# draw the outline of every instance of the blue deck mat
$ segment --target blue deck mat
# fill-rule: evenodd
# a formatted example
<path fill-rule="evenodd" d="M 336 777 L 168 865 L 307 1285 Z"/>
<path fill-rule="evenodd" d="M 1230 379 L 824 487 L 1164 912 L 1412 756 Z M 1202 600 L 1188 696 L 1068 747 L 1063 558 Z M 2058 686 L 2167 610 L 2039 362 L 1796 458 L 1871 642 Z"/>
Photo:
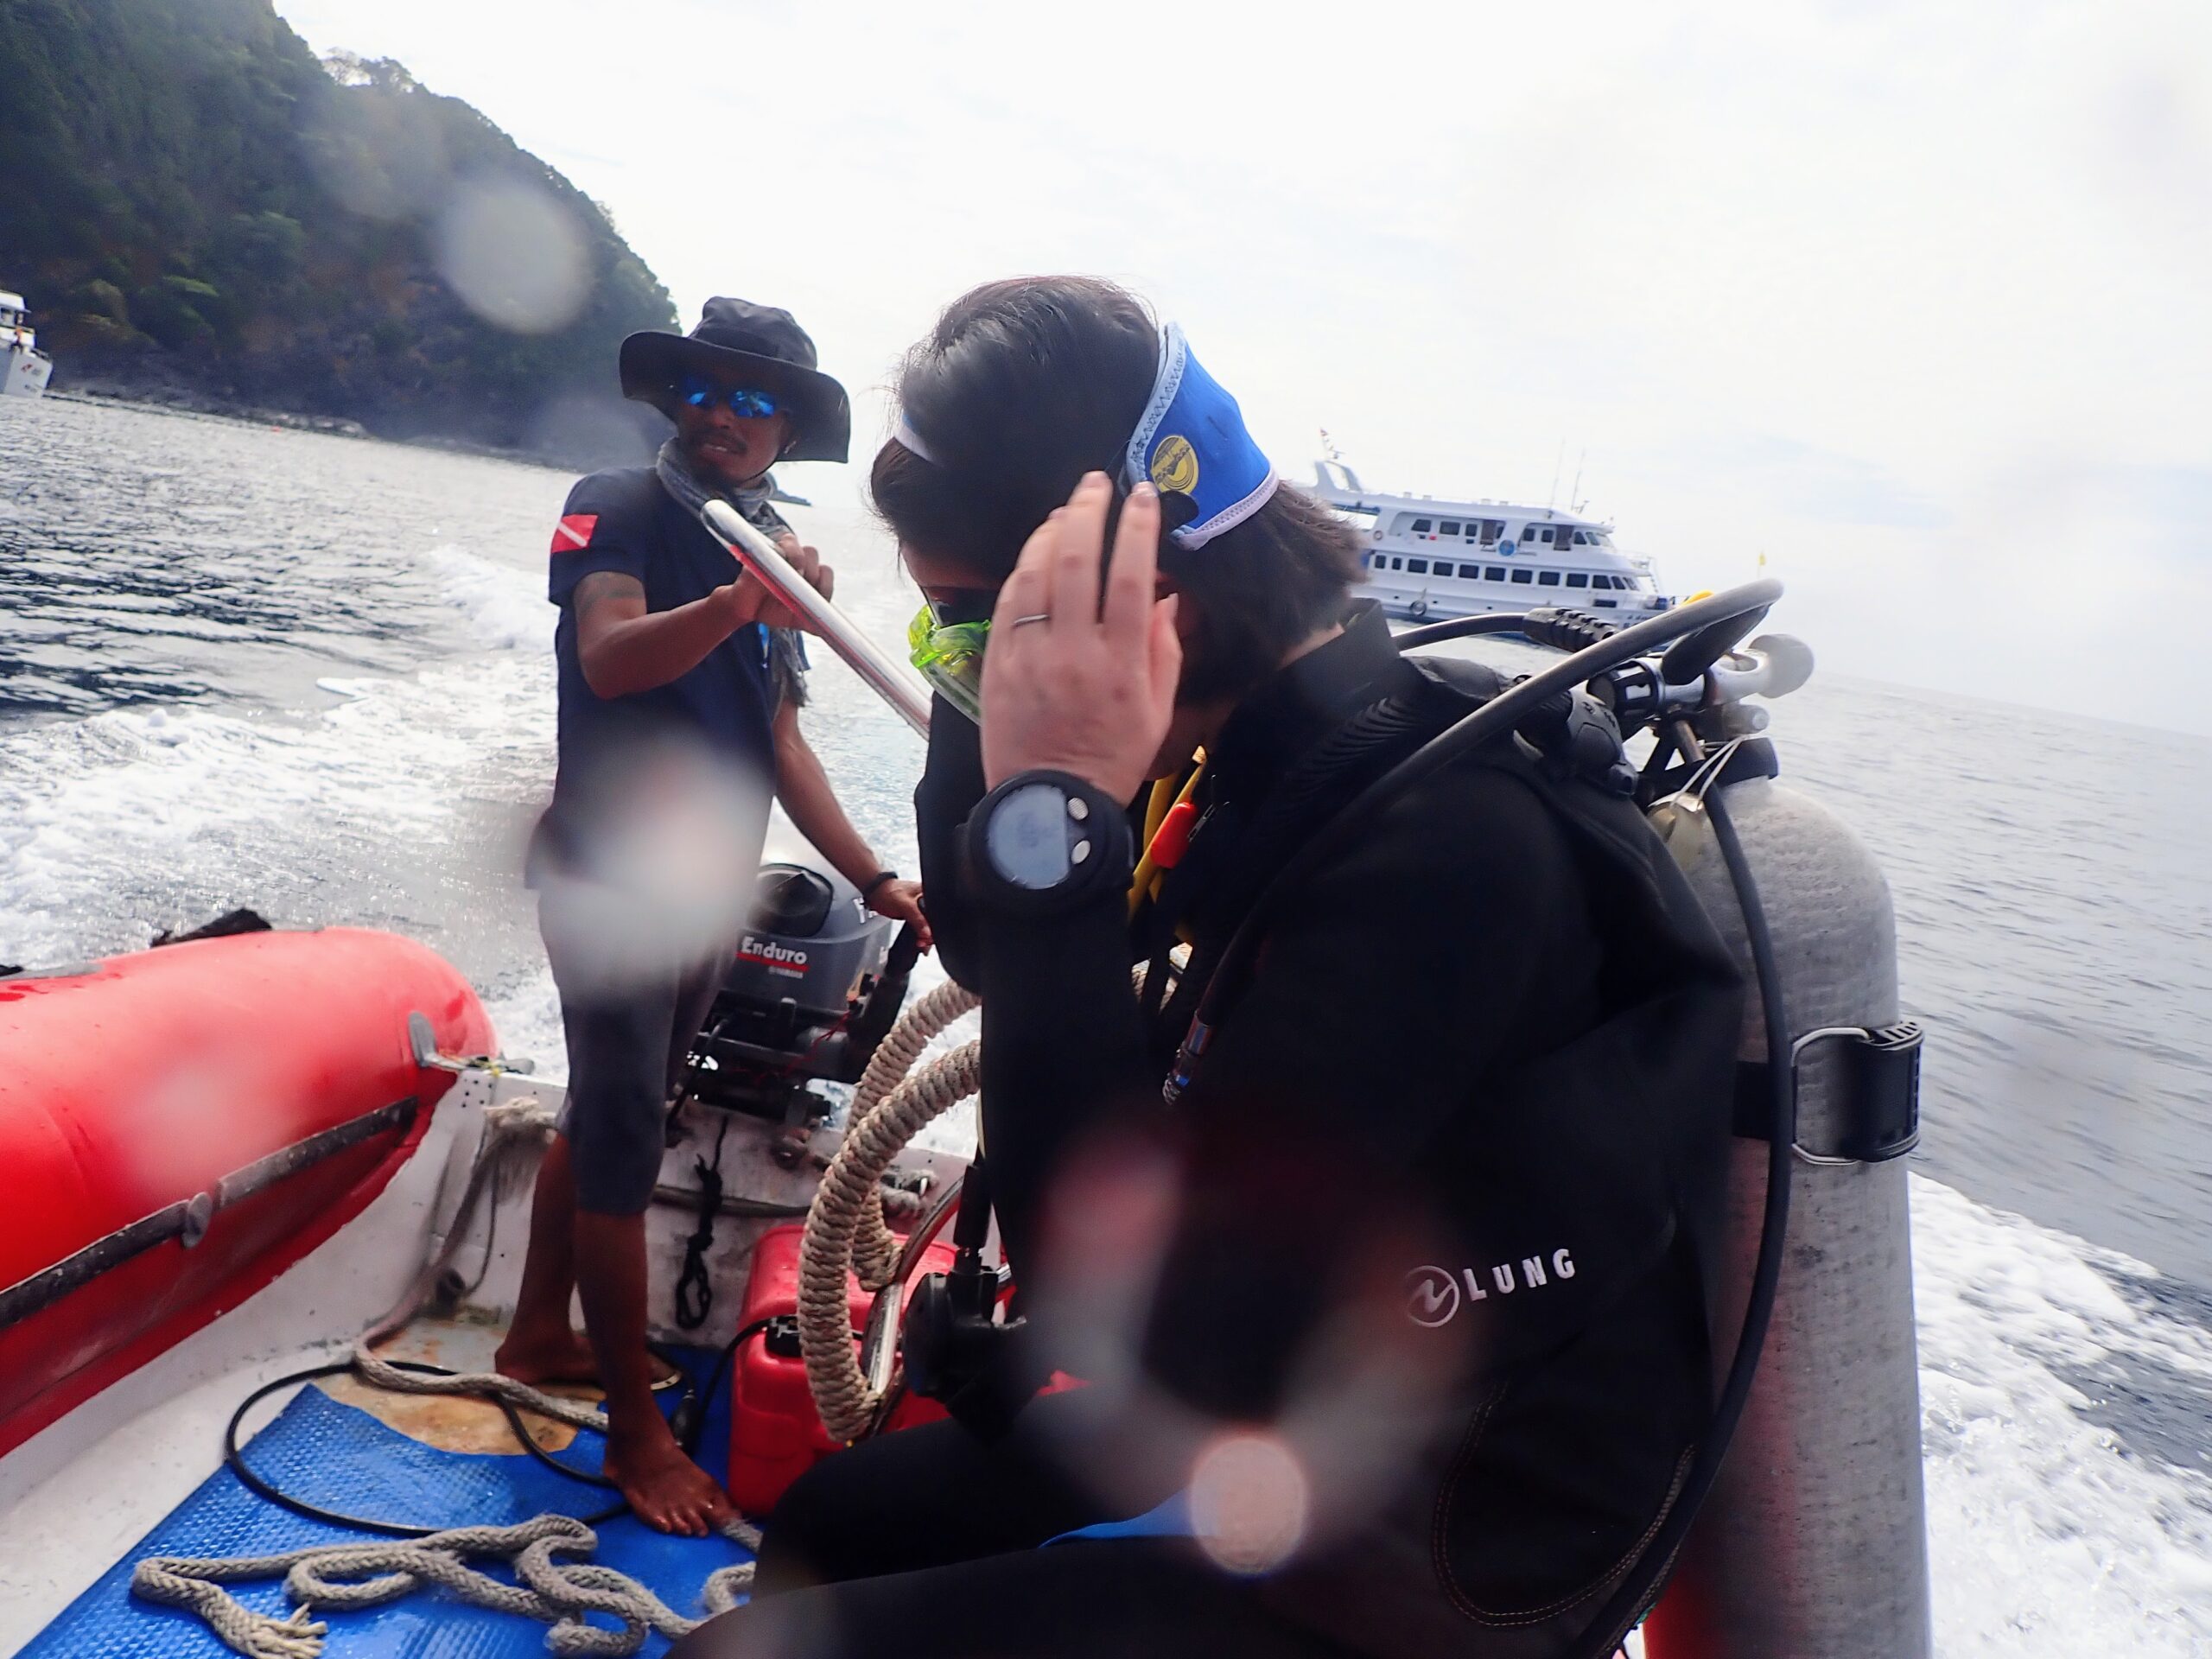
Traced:
<path fill-rule="evenodd" d="M 613 1501 L 607 1491 L 565 1480 L 524 1455 L 450 1453 L 423 1445 L 308 1385 L 245 1449 L 249 1467 L 287 1492 L 334 1510 L 425 1525 L 509 1524 L 543 1512 L 588 1514 Z M 220 1467 L 20 1652 L 21 1659 L 237 1659 L 193 1614 L 132 1599 L 128 1586 L 137 1560 L 151 1554 L 219 1557 L 267 1554 L 372 1536 L 309 1521 L 257 1497 Z M 373 1611 L 317 1612 L 329 1624 L 327 1659 L 538 1659 L 549 1625 L 473 1607 L 435 1586 Z M 627 1515 L 599 1525 L 596 1560 L 639 1579 L 679 1614 L 701 1617 L 700 1592 L 709 1573 L 747 1555 L 725 1539 L 673 1539 Z M 726 1389 L 711 1403 L 702 1436 L 702 1462 L 719 1476 L 726 1465 L 728 1420 Z M 242 1604 L 281 1616 L 289 1611 L 278 1581 L 230 1586 Z M 596 1471 L 603 1441 L 585 1432 L 560 1456 L 577 1468 Z M 701 1384 L 714 1357 L 685 1354 L 686 1367 Z M 658 1634 L 648 1637 L 645 1655 L 664 1655 L 670 1643 Z M 497 1565 L 477 1563 L 497 1576 L 511 1576 Z"/>

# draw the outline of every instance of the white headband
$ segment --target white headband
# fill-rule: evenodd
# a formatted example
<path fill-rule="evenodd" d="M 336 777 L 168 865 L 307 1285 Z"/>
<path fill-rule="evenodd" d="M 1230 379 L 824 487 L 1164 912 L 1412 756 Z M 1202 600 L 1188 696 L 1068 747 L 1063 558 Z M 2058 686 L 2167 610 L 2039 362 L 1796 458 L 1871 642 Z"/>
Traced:
<path fill-rule="evenodd" d="M 891 435 L 905 448 L 925 461 L 941 467 L 944 464 L 930 449 L 913 428 L 902 409 L 896 416 Z"/>

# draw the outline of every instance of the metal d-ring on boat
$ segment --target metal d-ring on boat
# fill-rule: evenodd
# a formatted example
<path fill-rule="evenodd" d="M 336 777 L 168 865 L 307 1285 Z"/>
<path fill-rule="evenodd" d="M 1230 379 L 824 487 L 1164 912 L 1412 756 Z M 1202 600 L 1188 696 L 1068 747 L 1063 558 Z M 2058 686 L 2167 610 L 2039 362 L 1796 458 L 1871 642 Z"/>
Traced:
<path fill-rule="evenodd" d="M 806 582 L 767 538 L 726 502 L 709 499 L 700 514 L 707 528 L 766 587 L 774 598 L 797 614 L 919 734 L 927 736 L 931 698 L 926 686 L 912 671 L 881 650 L 867 634 Z"/>

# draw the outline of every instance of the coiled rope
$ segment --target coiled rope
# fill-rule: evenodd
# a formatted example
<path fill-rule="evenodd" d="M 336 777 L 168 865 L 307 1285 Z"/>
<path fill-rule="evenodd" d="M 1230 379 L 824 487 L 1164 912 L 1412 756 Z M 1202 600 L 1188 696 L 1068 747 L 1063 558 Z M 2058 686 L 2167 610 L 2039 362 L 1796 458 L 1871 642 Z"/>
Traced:
<path fill-rule="evenodd" d="M 592 1529 L 575 1517 L 548 1513 L 515 1525 L 458 1528 L 423 1538 L 319 1546 L 275 1555 L 228 1559 L 148 1557 L 133 1570 L 133 1594 L 197 1614 L 225 1644 L 247 1659 L 317 1659 L 325 1650 L 327 1624 L 309 1617 L 315 1608 L 347 1611 L 378 1606 L 435 1583 L 475 1605 L 549 1622 L 548 1649 L 560 1656 L 634 1655 L 652 1630 L 676 1639 L 705 1622 L 674 1612 L 642 1583 L 609 1567 L 556 1556 L 588 1556 L 598 1546 Z M 866 1433 L 879 1401 L 859 1370 L 851 1333 L 846 1280 L 853 1269 L 872 1290 L 884 1287 L 902 1245 L 887 1224 L 881 1178 L 915 1133 L 979 1088 L 980 1043 L 972 1040 L 909 1077 L 926 1046 L 980 1000 L 950 982 L 921 998 L 887 1033 L 860 1082 L 842 1146 L 823 1179 L 804 1231 L 799 1312 L 801 1339 L 817 1402 L 832 1434 L 848 1441 Z M 470 1183 L 437 1260 L 429 1263 L 408 1297 L 357 1344 L 350 1359 L 358 1376 L 375 1387 L 408 1395 L 462 1395 L 494 1400 L 578 1427 L 604 1431 L 606 1419 L 594 1402 L 557 1397 L 495 1372 L 430 1375 L 393 1366 L 370 1347 L 412 1319 L 461 1239 L 499 1161 L 551 1126 L 550 1111 L 495 1108 Z M 247 1609 L 221 1586 L 282 1577 L 294 1610 L 283 1619 Z M 755 1567 L 749 1561 L 717 1570 L 702 1592 L 708 1618 L 728 1610 L 750 1588 Z M 741 1518 L 721 1527 L 723 1535 L 757 1553 L 760 1529 Z M 509 1584 L 470 1567 L 470 1559 L 511 1560 L 519 1584 Z M 614 1618 L 618 1630 L 585 1622 L 592 1611 Z"/>
<path fill-rule="evenodd" d="M 979 1005 L 977 995 L 949 981 L 925 995 L 887 1033 L 859 1084 L 840 1148 L 824 1173 L 804 1227 L 798 1312 L 800 1344 L 814 1402 L 831 1437 L 848 1443 L 867 1434 L 882 1399 L 860 1369 L 852 1336 L 848 1279 L 851 1274 L 868 1287 L 896 1296 L 900 1290 L 885 1287 L 902 1244 L 884 1223 L 880 1179 L 899 1154 L 924 1126 L 978 1090 L 981 1043 L 973 1039 L 909 1076 L 926 1045 L 957 1019 Z"/>
<path fill-rule="evenodd" d="M 722 1568 L 708 1578 L 702 1593 L 705 1618 L 679 1615 L 633 1578 L 586 1560 L 559 1561 L 556 1555 L 589 1557 L 598 1542 L 590 1529 L 572 1517 L 548 1514 L 513 1526 L 458 1528 L 418 1541 L 393 1541 L 320 1546 L 275 1555 L 222 1560 L 154 1556 L 138 1563 L 130 1586 L 136 1596 L 194 1612 L 232 1650 L 251 1659 L 317 1659 L 324 1651 L 328 1626 L 309 1616 L 314 1610 L 354 1611 L 378 1606 L 435 1583 L 471 1605 L 550 1623 L 547 1648 L 560 1656 L 626 1656 L 637 1653 L 652 1630 L 675 1640 L 734 1606 L 753 1581 L 751 1561 Z M 249 1610 L 221 1586 L 280 1577 L 294 1609 L 284 1619 Z M 509 1584 L 469 1567 L 469 1560 L 510 1560 L 519 1582 Z M 748 1549 L 758 1550 L 760 1533 L 747 1523 L 734 1521 L 722 1533 Z M 620 1624 L 619 1630 L 586 1623 L 589 1611 L 612 1617 Z"/>

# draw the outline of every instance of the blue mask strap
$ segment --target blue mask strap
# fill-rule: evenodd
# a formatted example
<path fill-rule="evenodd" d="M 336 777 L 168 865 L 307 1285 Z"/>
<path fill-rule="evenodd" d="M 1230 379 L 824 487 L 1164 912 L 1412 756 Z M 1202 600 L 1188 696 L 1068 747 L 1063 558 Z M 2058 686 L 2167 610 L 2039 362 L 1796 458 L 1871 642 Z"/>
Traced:
<path fill-rule="evenodd" d="M 1279 482 L 1273 467 L 1246 430 L 1237 403 L 1192 356 L 1180 327 L 1170 321 L 1162 331 L 1159 368 L 1150 397 L 1125 454 L 1122 481 L 1130 488 L 1148 479 L 1163 494 L 1185 496 L 1193 510 L 1189 522 L 1166 533 L 1178 546 L 1192 550 L 1251 516 L 1273 496 Z"/>

